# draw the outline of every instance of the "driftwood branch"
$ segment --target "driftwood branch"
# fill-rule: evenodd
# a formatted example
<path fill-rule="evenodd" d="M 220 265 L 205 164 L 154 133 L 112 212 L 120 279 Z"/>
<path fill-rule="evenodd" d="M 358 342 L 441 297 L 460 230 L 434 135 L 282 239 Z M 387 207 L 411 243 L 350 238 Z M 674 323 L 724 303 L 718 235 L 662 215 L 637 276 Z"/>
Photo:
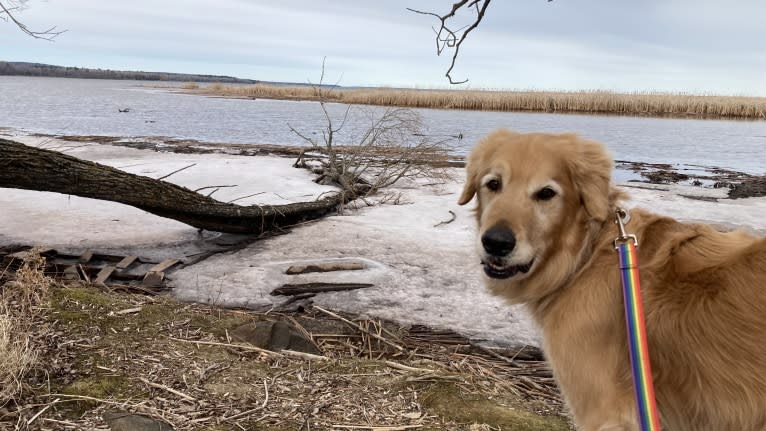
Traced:
<path fill-rule="evenodd" d="M 434 227 L 439 227 L 437 226 L 445 225 L 451 223 L 456 219 L 456 215 L 453 211 L 449 210 L 447 211 L 451 214 L 451 218 L 448 220 L 440 222 L 434 225 Z"/>
<path fill-rule="evenodd" d="M 373 287 L 373 284 L 365 283 L 327 283 L 315 282 L 313 283 L 291 284 L 287 284 L 275 289 L 271 293 L 271 295 L 284 295 L 289 296 L 310 293 L 316 293 L 342 291 L 354 290 L 364 288 Z"/>

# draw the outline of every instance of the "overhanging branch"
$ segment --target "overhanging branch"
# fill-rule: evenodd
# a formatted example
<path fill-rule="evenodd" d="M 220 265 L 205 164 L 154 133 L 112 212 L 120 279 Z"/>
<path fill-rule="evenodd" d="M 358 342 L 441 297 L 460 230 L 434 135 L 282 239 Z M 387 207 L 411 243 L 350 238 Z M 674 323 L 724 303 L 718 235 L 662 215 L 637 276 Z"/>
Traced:
<path fill-rule="evenodd" d="M 438 30 L 434 28 L 436 35 L 437 55 L 440 55 L 447 48 L 453 48 L 454 50 L 450 65 L 445 75 L 451 84 L 461 84 L 467 82 L 468 80 L 455 81 L 451 75 L 462 44 L 470 32 L 474 30 L 480 24 L 484 17 L 491 0 L 462 0 L 453 4 L 451 10 L 447 13 L 443 15 L 409 8 L 406 10 L 420 14 L 436 17 L 440 23 Z M 454 30 L 450 26 L 449 21 L 454 18 L 457 12 L 463 8 L 475 10 L 476 15 L 473 21 L 467 26 Z"/>
<path fill-rule="evenodd" d="M 21 2 L 14 0 L 9 0 L 5 2 L 0 1 L 0 18 L 13 23 L 24 33 L 34 38 L 51 41 L 67 30 L 57 30 L 57 26 L 54 26 L 42 31 L 36 31 L 31 29 L 16 18 L 13 12 L 18 12 L 23 8 Z"/>

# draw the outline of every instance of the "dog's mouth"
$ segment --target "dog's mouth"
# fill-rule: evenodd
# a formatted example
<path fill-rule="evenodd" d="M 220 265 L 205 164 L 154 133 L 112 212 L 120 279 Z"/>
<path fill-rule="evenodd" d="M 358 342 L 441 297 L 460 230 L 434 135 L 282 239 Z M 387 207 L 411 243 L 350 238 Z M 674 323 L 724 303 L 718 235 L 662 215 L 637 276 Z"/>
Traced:
<path fill-rule="evenodd" d="M 485 272 L 489 277 L 499 279 L 506 279 L 514 276 L 518 274 L 526 274 L 531 268 L 535 260 L 533 257 L 528 263 L 521 265 L 506 265 L 498 259 L 492 257 L 488 257 L 481 262 Z"/>

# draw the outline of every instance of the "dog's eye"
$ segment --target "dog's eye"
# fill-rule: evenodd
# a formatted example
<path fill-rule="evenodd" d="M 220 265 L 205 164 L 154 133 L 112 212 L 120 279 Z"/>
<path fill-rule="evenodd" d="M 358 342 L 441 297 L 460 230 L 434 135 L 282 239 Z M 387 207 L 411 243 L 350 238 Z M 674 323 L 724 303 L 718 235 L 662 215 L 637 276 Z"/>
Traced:
<path fill-rule="evenodd" d="M 491 191 L 497 191 L 500 189 L 501 185 L 500 181 L 496 179 L 491 179 L 486 183 L 486 187 Z"/>
<path fill-rule="evenodd" d="M 551 199 L 557 195 L 556 191 L 550 187 L 544 187 L 535 194 L 535 198 L 538 200 L 542 201 L 546 201 Z"/>

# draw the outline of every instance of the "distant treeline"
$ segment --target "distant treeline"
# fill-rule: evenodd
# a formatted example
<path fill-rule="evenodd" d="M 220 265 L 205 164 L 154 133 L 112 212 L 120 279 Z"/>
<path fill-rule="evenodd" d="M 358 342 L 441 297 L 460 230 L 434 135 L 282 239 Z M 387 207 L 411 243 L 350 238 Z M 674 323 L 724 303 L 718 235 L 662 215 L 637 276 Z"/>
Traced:
<path fill-rule="evenodd" d="M 224 76 L 157 72 L 125 71 L 60 66 L 36 63 L 0 61 L 0 75 L 30 76 L 43 77 L 57 77 L 99 79 L 132 80 L 164 81 L 199 82 L 213 82 L 247 84 L 254 84 L 260 81 Z"/>

